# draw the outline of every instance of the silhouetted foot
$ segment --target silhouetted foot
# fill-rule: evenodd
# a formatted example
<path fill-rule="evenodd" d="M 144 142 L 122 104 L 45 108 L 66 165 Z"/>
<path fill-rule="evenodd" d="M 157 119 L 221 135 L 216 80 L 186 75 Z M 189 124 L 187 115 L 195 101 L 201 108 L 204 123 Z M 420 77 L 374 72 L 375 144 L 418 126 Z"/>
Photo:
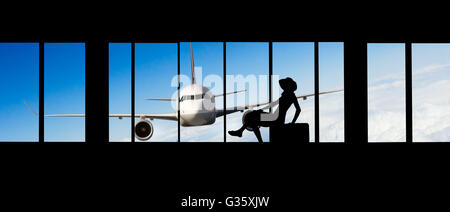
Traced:
<path fill-rule="evenodd" d="M 242 131 L 228 131 L 228 132 L 231 136 L 235 136 L 242 137 Z"/>

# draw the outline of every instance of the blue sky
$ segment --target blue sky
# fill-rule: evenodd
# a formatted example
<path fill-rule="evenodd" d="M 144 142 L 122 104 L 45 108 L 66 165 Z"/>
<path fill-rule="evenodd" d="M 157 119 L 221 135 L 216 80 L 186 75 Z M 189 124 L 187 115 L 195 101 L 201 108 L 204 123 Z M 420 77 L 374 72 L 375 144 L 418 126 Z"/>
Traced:
<path fill-rule="evenodd" d="M 38 118 L 33 115 L 23 103 L 25 101 L 32 106 L 38 111 L 39 95 L 39 83 L 38 79 L 39 75 L 39 45 L 27 43 L 16 44 L 0 43 L 0 72 L 2 76 L 0 79 L 0 114 L 1 118 L 0 125 L 0 140 L 5 141 L 38 141 Z"/>
<path fill-rule="evenodd" d="M 38 112 L 38 43 L 0 43 L 1 96 L 0 111 L 0 140 L 23 141 L 38 141 L 38 120 L 22 102 L 25 101 Z M 443 91 L 449 89 L 450 69 L 450 45 L 413 44 L 413 75 L 414 135 L 417 141 L 427 141 L 450 140 L 449 115 L 450 96 Z M 369 122 L 369 141 L 404 141 L 404 44 L 368 44 Z M 84 113 L 84 43 L 62 44 L 45 44 L 45 114 L 74 113 Z M 173 98 L 176 93 L 176 83 L 172 85 L 177 73 L 177 44 L 169 43 L 160 44 L 136 44 L 136 113 L 166 113 L 175 111 L 170 102 L 145 101 L 144 98 Z M 227 82 L 231 82 L 228 78 L 239 75 L 256 77 L 259 92 L 255 94 L 245 93 L 227 96 L 227 105 L 260 102 L 268 99 L 268 43 L 227 43 Z M 313 43 L 273 43 L 273 69 L 274 79 L 289 76 L 299 84 L 297 95 L 312 93 L 314 88 L 314 72 Z M 126 43 L 111 43 L 110 48 L 110 113 L 129 113 L 131 109 L 131 45 Z M 320 43 L 319 47 L 320 91 L 343 87 L 343 43 Z M 320 96 L 320 135 L 322 141 L 343 141 L 343 93 Z M 193 43 L 195 63 L 198 78 L 201 70 L 203 82 L 209 83 L 218 77 L 223 79 L 223 43 Z M 49 141 L 84 141 L 84 118 L 45 118 L 45 139 Z M 215 124 L 209 126 L 181 128 L 181 141 L 223 141 L 223 118 L 218 118 Z M 152 120 L 155 130 L 152 141 L 177 141 L 177 123 L 172 121 Z M 110 118 L 110 141 L 130 141 L 130 119 Z M 308 122 L 310 126 L 310 137 L 314 141 L 314 98 L 299 101 L 302 112 L 297 122 Z M 181 74 L 186 76 L 190 81 L 190 56 L 189 43 L 181 43 Z M 241 123 L 241 112 L 227 116 L 227 130 L 237 129 Z M 243 138 L 239 138 L 227 136 L 227 141 L 257 141 L 252 133 L 245 132 Z M 215 94 L 224 92 L 221 82 L 208 85 Z M 226 92 L 250 88 L 248 84 L 243 87 L 227 84 Z M 274 99 L 280 96 L 277 92 L 278 82 L 273 81 Z M 216 108 L 223 108 L 223 97 L 217 97 Z M 262 129 L 263 139 L 268 141 L 268 129 Z M 285 121 L 291 121 L 294 112 L 291 108 Z"/>
<path fill-rule="evenodd" d="M 110 69 L 109 74 L 110 85 L 109 86 L 109 100 L 110 102 L 109 107 L 110 113 L 131 113 L 131 44 L 125 43 L 116 43 L 110 44 L 109 65 Z M 131 119 L 125 118 L 121 120 L 117 118 L 109 118 L 110 128 L 110 141 L 114 141 L 131 140 Z"/>
<path fill-rule="evenodd" d="M 62 44 L 54 43 L 45 43 L 44 58 L 44 109 L 46 114 L 84 114 L 85 108 L 85 64 L 84 60 L 85 56 L 85 47 L 84 43 L 66 43 Z M 81 117 L 45 117 L 45 141 L 84 141 L 84 133 L 85 119 Z"/>

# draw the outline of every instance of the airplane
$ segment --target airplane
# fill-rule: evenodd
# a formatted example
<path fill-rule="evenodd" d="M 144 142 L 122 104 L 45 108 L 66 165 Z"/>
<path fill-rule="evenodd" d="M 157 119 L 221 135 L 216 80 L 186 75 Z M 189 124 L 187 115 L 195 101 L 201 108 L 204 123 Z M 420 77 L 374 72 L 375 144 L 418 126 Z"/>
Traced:
<path fill-rule="evenodd" d="M 180 126 L 187 127 L 210 125 L 215 123 L 216 118 L 239 111 L 242 112 L 248 110 L 243 114 L 242 121 L 244 122 L 246 115 L 254 108 L 272 103 L 268 101 L 260 103 L 227 108 L 223 109 L 216 109 L 215 104 L 215 98 L 238 93 L 245 92 L 246 90 L 235 91 L 222 94 L 214 95 L 207 87 L 197 84 L 196 79 L 194 65 L 194 61 L 192 43 L 190 43 L 191 69 L 192 79 L 192 83 L 184 87 L 180 90 L 180 98 L 178 101 L 180 107 Z M 152 120 L 157 119 L 173 121 L 178 121 L 178 112 L 174 112 L 172 113 L 136 113 L 134 118 L 141 118 L 135 125 L 135 137 L 142 141 L 147 141 L 152 137 L 154 130 L 153 124 L 149 121 Z M 85 117 L 85 114 L 52 114 L 50 115 L 44 115 L 44 117 Z M 131 118 L 131 114 L 109 114 L 109 117 L 116 117 L 120 119 L 125 118 Z M 145 99 L 143 100 L 164 101 L 177 101 L 176 99 L 153 98 L 155 99 Z M 336 89 L 323 92 L 320 92 L 319 95 L 332 93 L 343 91 L 343 89 Z M 314 96 L 314 93 L 305 95 L 297 96 L 297 98 L 305 100 L 309 97 Z M 23 103 L 37 116 L 39 115 L 25 102 Z"/>

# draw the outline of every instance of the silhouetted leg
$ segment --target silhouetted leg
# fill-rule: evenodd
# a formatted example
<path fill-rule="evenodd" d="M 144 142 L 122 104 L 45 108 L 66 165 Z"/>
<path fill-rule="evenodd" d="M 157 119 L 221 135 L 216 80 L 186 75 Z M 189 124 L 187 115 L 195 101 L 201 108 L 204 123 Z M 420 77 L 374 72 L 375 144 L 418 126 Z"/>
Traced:
<path fill-rule="evenodd" d="M 237 130 L 233 131 L 228 131 L 229 134 L 233 136 L 236 136 L 241 137 L 244 130 L 247 128 L 248 124 L 246 123 L 244 123 L 242 127 Z"/>
<path fill-rule="evenodd" d="M 237 131 L 243 132 L 246 128 L 247 128 L 248 124 L 244 123 L 241 128 L 240 127 Z"/>
<path fill-rule="evenodd" d="M 258 142 L 262 143 L 263 142 L 259 128 L 256 126 L 252 126 L 254 133 L 258 140 Z"/>
<path fill-rule="evenodd" d="M 268 127 L 277 125 L 279 123 L 276 121 L 260 121 L 259 125 L 263 127 Z"/>
<path fill-rule="evenodd" d="M 250 125 L 253 125 L 248 123 L 254 123 L 254 119 L 253 114 L 250 114 L 250 116 L 247 121 L 243 123 L 242 127 L 237 130 L 233 131 L 228 131 L 229 134 L 233 136 L 236 136 L 241 137 L 244 130 Z"/>

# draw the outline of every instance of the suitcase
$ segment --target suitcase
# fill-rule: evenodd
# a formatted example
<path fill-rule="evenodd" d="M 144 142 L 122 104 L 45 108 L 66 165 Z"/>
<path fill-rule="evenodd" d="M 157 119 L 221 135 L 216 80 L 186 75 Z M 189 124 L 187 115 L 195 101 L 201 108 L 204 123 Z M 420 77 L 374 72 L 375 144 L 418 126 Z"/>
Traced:
<path fill-rule="evenodd" d="M 269 134 L 270 142 L 281 143 L 309 143 L 309 124 L 307 123 L 296 123 L 294 124 L 285 124 L 277 126 L 271 126 L 269 132 L 270 130 L 270 136 Z"/>

